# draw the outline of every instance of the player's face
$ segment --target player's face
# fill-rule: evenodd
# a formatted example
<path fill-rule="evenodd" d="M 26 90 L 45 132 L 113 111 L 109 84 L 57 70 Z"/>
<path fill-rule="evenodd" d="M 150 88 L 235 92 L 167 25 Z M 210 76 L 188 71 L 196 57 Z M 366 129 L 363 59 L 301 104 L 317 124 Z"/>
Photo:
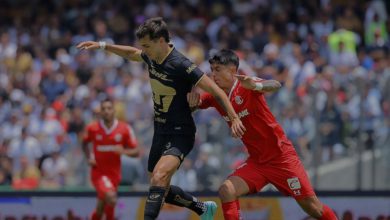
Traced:
<path fill-rule="evenodd" d="M 114 113 L 115 115 L 114 107 L 112 102 L 106 101 L 101 104 L 101 116 L 104 121 L 110 121 L 114 120 Z"/>
<path fill-rule="evenodd" d="M 142 37 L 144 38 L 139 39 L 139 43 L 141 46 L 142 51 L 150 58 L 153 60 L 157 60 L 161 53 L 162 43 L 163 39 L 162 38 L 155 40 L 151 40 L 149 36 Z"/>
<path fill-rule="evenodd" d="M 225 89 L 230 89 L 231 85 L 232 85 L 234 80 L 232 71 L 232 67 L 229 65 L 215 64 L 211 64 L 212 77 L 215 82 L 220 88 Z"/>

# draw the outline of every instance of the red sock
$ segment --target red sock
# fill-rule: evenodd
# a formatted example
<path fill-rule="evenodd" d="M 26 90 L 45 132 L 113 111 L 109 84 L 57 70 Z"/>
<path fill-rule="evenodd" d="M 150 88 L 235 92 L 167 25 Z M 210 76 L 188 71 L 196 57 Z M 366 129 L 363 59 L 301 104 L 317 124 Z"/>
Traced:
<path fill-rule="evenodd" d="M 235 200 L 231 202 L 222 203 L 222 204 L 223 213 L 225 220 L 240 220 L 241 218 L 239 208 L 239 201 L 237 200 Z"/>
<path fill-rule="evenodd" d="M 338 220 L 338 219 L 332 209 L 330 209 L 327 205 L 323 204 L 323 213 L 321 218 L 319 219 L 322 220 Z"/>
<path fill-rule="evenodd" d="M 106 216 L 106 220 L 114 220 L 114 216 L 115 206 L 110 205 L 106 205 L 104 211 L 104 212 Z"/>

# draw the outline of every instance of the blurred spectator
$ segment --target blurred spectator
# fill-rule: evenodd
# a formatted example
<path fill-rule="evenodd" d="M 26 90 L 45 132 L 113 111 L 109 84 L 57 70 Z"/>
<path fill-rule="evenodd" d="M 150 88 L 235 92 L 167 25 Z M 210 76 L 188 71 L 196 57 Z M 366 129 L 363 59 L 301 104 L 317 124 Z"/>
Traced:
<path fill-rule="evenodd" d="M 40 176 L 40 172 L 38 168 L 35 164 L 29 164 L 28 159 L 25 155 L 20 158 L 20 170 L 17 170 L 19 171 L 13 173 L 13 178 L 12 187 L 15 189 L 34 189 L 38 187 L 39 185 Z"/>
<path fill-rule="evenodd" d="M 198 182 L 198 189 L 201 190 L 212 190 L 213 188 L 213 184 L 215 184 L 214 180 L 218 177 L 216 176 L 215 176 L 217 172 L 211 164 L 210 165 L 209 154 L 206 152 L 201 152 L 194 165 L 196 171 Z"/>
<path fill-rule="evenodd" d="M 327 100 L 326 104 L 324 108 L 321 112 L 320 119 L 320 127 L 319 131 L 322 137 L 321 141 L 322 149 L 321 147 L 322 153 L 322 157 L 323 161 L 327 161 L 335 159 L 335 150 L 336 144 L 341 144 L 341 136 L 342 122 L 340 113 L 336 106 L 335 107 L 334 97 L 332 97 L 332 94 L 328 94 Z"/>
<path fill-rule="evenodd" d="M 345 47 L 345 42 L 341 41 L 339 41 L 337 52 L 335 52 L 331 53 L 330 58 L 330 64 L 336 67 L 343 67 L 352 68 L 357 66 L 358 64 L 358 59 L 355 53 L 351 51 L 347 51 Z"/>
<path fill-rule="evenodd" d="M 12 183 L 12 174 L 13 176 L 12 167 L 12 163 L 9 157 L 8 157 L 3 154 L 0 157 L 0 185 L 11 185 Z"/>
<path fill-rule="evenodd" d="M 13 167 L 13 173 L 18 172 L 22 169 L 22 164 L 22 160 L 27 160 L 28 166 L 37 166 L 38 162 L 42 155 L 42 151 L 40 147 L 39 143 L 36 138 L 28 134 L 27 128 L 23 128 L 20 137 L 15 138 L 11 140 L 7 154 L 12 159 Z"/>
<path fill-rule="evenodd" d="M 281 82 L 285 82 L 287 77 L 287 70 L 284 65 L 279 58 L 279 49 L 277 45 L 272 43 L 268 44 L 264 47 L 264 56 L 263 67 L 261 70 L 260 77 L 266 79 L 273 79 L 277 80 Z"/>
<path fill-rule="evenodd" d="M 344 9 L 344 13 L 338 18 L 336 22 L 336 26 L 340 28 L 344 28 L 347 30 L 357 33 L 362 33 L 362 24 L 361 20 L 357 17 L 352 7 L 347 7 Z"/>
<path fill-rule="evenodd" d="M 45 158 L 42 163 L 41 174 L 42 172 L 41 179 L 41 187 L 54 189 L 53 188 L 59 189 L 58 188 L 65 186 L 66 176 L 68 167 L 68 163 L 66 159 L 62 156 L 61 155 L 59 151 L 54 151 L 50 156 L 50 157 Z"/>
<path fill-rule="evenodd" d="M 189 192 L 196 191 L 198 186 L 198 181 L 196 172 L 194 168 L 193 167 L 193 163 L 191 159 L 186 159 L 181 166 L 181 169 L 178 170 L 173 177 L 172 180 L 171 184 L 174 185 L 178 186 L 184 190 Z"/>
<path fill-rule="evenodd" d="M 373 19 L 373 20 L 366 24 L 365 33 L 365 41 L 366 47 L 370 48 L 377 47 L 383 47 L 388 46 L 388 34 L 386 26 L 386 21 L 384 20 L 380 20 L 379 14 L 375 13 Z"/>

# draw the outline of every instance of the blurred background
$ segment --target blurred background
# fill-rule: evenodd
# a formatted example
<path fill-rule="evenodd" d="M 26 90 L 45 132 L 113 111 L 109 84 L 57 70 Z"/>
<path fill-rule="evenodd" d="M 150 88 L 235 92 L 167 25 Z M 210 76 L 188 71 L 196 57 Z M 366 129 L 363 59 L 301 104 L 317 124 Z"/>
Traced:
<path fill-rule="evenodd" d="M 54 1 L 36 0 L 1 0 L 0 7 L 0 189 L 7 190 L 29 189 L 90 189 L 89 170 L 82 153 L 81 139 L 85 125 L 96 119 L 99 103 L 107 94 L 115 99 L 117 116 L 133 126 L 143 153 L 140 159 L 123 158 L 123 184 L 131 191 L 144 191 L 148 186 L 146 164 L 153 131 L 153 108 L 147 71 L 142 63 L 133 63 L 103 51 L 79 51 L 74 47 L 79 42 L 89 40 L 136 46 L 134 32 L 136 27 L 150 17 L 161 16 L 167 21 L 175 47 L 191 59 L 205 72 L 209 72 L 208 55 L 214 49 L 231 48 L 240 55 L 240 72 L 267 79 L 276 79 L 284 85 L 280 90 L 267 96 L 268 103 L 298 152 L 308 172 L 316 190 L 390 190 L 390 102 L 389 9 L 389 1 L 304 0 L 182 0 L 155 1 L 141 0 L 58 0 Z M 189 191 L 215 191 L 226 176 L 246 159 L 245 148 L 240 141 L 232 139 L 223 119 L 213 110 L 204 110 L 194 113 L 197 125 L 196 145 L 171 182 Z"/>

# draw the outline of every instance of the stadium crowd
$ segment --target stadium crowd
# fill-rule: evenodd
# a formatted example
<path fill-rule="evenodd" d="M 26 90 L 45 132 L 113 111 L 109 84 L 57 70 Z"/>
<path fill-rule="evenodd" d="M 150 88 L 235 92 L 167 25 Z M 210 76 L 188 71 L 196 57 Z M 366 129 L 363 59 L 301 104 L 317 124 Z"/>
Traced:
<path fill-rule="evenodd" d="M 147 182 L 146 162 L 153 130 L 153 118 L 152 95 L 145 66 L 141 63 L 133 63 L 103 51 L 79 51 L 74 47 L 78 42 L 90 40 L 129 45 L 135 44 L 134 28 L 149 17 L 162 16 L 168 22 L 175 47 L 189 57 L 205 72 L 210 72 L 207 59 L 214 49 L 228 48 L 236 50 L 241 57 L 240 70 L 243 74 L 281 81 L 283 88 L 268 96 L 268 102 L 307 167 L 311 167 L 317 145 L 321 163 L 327 163 L 356 153 L 360 137 L 366 151 L 390 135 L 390 51 L 388 10 L 390 5 L 381 0 L 353 2 L 338 0 L 305 1 L 245 0 L 218 1 L 196 0 L 144 1 L 138 0 L 94 1 L 70 0 L 48 1 L 40 0 L 1 1 L 0 19 L 0 185 L 10 185 L 16 189 L 33 188 L 55 189 L 71 186 L 89 185 L 88 167 L 83 156 L 80 142 L 86 124 L 97 118 L 99 103 L 107 95 L 115 99 L 117 116 L 132 125 L 135 130 L 140 146 L 144 151 L 140 159 L 124 158 L 123 183 L 134 185 L 134 191 Z M 198 129 L 196 146 L 173 179 L 173 183 L 187 190 L 214 190 L 231 169 L 240 164 L 246 156 L 241 142 L 231 138 L 224 121 L 213 109 L 194 112 Z"/>

